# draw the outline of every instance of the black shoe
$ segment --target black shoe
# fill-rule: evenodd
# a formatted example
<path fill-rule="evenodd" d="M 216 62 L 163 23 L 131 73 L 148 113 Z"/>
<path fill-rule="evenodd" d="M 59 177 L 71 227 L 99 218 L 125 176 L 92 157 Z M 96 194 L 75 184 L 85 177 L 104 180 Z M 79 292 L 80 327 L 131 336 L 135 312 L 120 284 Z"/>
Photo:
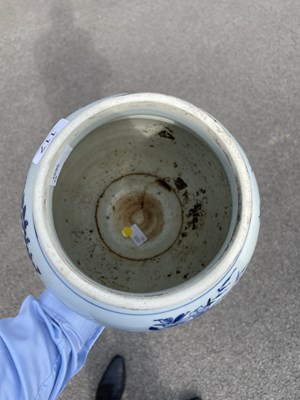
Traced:
<path fill-rule="evenodd" d="M 111 361 L 103 375 L 97 389 L 96 396 L 96 400 L 120 400 L 122 396 L 124 390 L 125 384 L 125 362 L 123 357 L 117 354 Z"/>

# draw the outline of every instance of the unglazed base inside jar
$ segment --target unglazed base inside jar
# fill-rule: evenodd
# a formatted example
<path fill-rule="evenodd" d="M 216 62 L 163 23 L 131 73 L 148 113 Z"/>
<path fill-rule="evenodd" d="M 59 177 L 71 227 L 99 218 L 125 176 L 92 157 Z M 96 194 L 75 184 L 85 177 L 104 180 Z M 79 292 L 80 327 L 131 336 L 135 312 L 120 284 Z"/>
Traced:
<path fill-rule="evenodd" d="M 90 132 L 73 150 L 64 164 L 53 192 L 52 202 L 54 226 L 61 245 L 76 268 L 96 282 L 116 290 L 134 293 L 148 293 L 161 291 L 179 285 L 197 275 L 210 263 L 229 240 L 228 233 L 232 218 L 232 197 L 229 181 L 222 165 L 210 147 L 195 134 L 172 121 L 157 117 L 135 116 L 113 121 Z M 140 245 L 125 235 L 123 229 L 137 226 L 148 239 Z"/>

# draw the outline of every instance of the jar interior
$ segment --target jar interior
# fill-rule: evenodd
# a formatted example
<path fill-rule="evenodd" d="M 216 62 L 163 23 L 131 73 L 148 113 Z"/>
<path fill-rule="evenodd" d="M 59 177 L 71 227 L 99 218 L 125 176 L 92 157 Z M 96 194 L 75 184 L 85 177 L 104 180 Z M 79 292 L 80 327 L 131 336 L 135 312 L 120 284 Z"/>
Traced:
<path fill-rule="evenodd" d="M 136 115 L 117 119 L 98 127 L 87 134 L 74 147 L 64 164 L 53 191 L 52 203 L 53 221 L 58 239 L 73 267 L 97 283 L 115 290 L 133 293 L 147 293 L 163 291 L 188 281 L 213 263 L 228 244 L 232 235 L 233 217 L 232 182 L 224 163 L 208 143 L 200 135 L 174 121 L 162 117 Z"/>

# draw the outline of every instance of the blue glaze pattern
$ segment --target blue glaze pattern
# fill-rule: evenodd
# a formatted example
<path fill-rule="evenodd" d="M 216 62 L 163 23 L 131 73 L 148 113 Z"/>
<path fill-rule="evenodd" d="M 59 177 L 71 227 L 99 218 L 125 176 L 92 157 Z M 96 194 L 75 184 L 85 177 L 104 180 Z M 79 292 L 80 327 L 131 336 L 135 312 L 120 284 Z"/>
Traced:
<path fill-rule="evenodd" d="M 28 235 L 28 230 L 27 230 L 29 223 L 27 219 L 26 218 L 26 209 L 27 209 L 24 198 L 24 192 L 22 197 L 21 214 L 21 225 L 23 233 L 23 236 L 27 251 L 33 265 L 36 271 L 40 274 L 42 274 L 41 273 L 38 267 L 34 262 L 33 260 L 33 256 L 28 246 L 31 241 Z"/>
<path fill-rule="evenodd" d="M 224 296 L 227 291 L 228 287 L 236 283 L 240 278 L 246 267 L 241 273 L 235 268 L 230 275 L 221 285 L 217 290 L 216 294 L 208 299 L 208 301 L 194 310 L 183 313 L 175 317 L 169 317 L 162 319 L 155 319 L 154 322 L 158 322 L 148 329 L 154 331 L 174 327 L 178 325 L 182 324 L 197 317 L 201 315 L 207 311 L 220 300 Z M 233 283 L 232 278 L 237 270 L 238 274 Z"/>

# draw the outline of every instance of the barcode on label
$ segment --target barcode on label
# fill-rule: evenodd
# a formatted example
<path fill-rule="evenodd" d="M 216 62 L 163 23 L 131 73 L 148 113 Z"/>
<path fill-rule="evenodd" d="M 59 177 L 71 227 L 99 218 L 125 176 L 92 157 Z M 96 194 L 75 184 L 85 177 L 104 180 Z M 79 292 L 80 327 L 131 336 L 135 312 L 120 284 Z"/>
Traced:
<path fill-rule="evenodd" d="M 132 233 L 131 236 L 130 236 L 134 243 L 138 246 L 142 245 L 147 239 L 147 238 L 141 230 L 136 224 L 135 224 L 131 226 Z"/>
<path fill-rule="evenodd" d="M 142 242 L 142 238 L 141 238 L 136 235 L 133 237 L 133 240 L 138 244 L 140 244 Z"/>

